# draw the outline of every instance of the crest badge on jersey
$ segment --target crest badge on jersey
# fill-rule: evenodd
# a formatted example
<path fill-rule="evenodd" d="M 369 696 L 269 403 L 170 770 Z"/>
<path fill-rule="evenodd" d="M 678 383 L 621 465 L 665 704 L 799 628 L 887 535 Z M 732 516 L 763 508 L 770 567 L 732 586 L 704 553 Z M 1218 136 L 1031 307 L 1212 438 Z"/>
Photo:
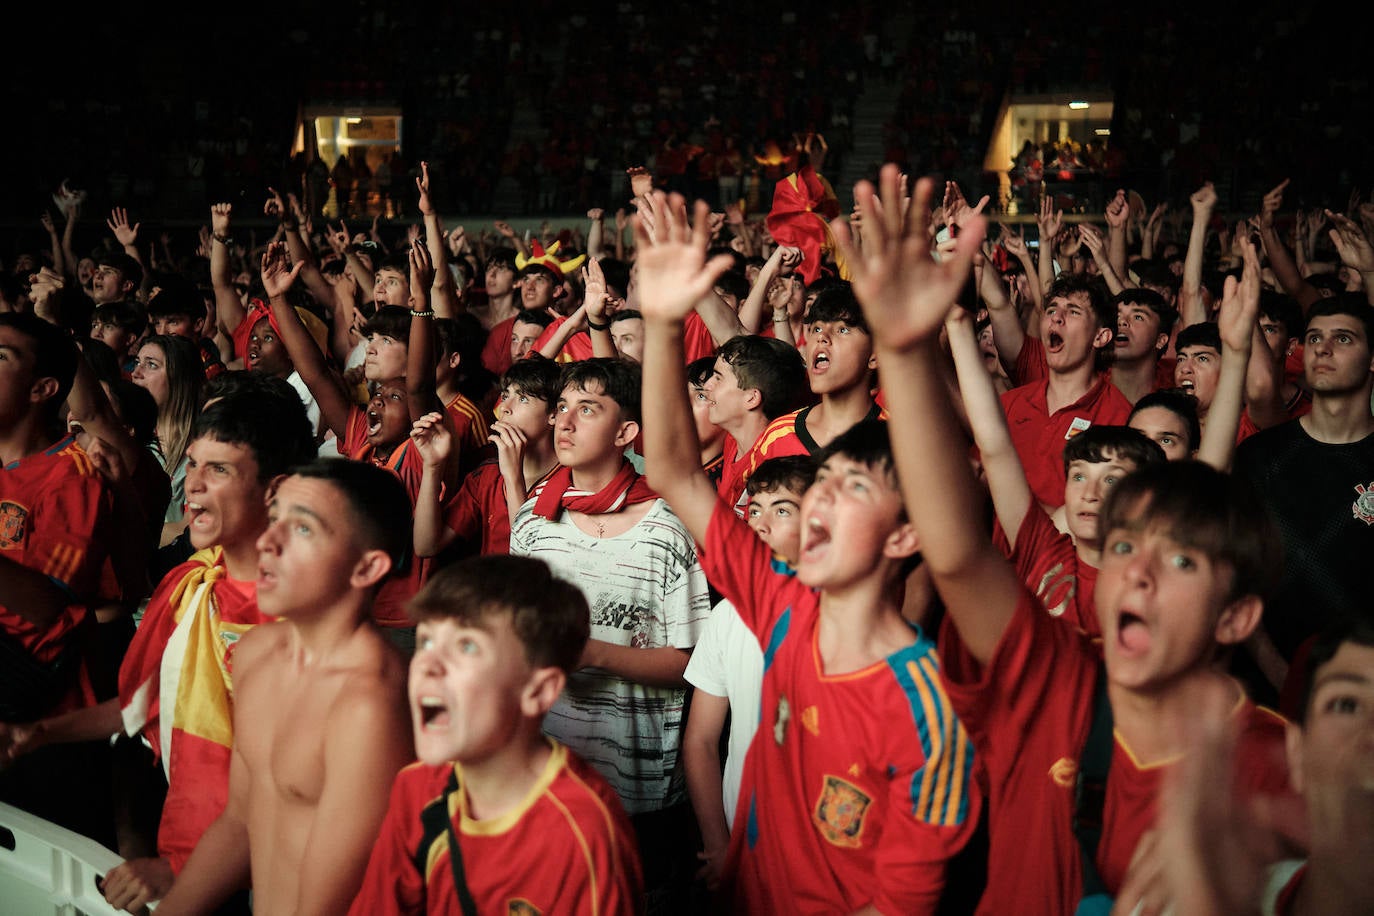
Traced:
<path fill-rule="evenodd" d="M 6 500 L 0 503 L 0 549 L 10 549 L 19 547 L 23 544 L 26 534 L 26 524 L 29 512 L 28 508 L 14 501 Z"/>
<path fill-rule="evenodd" d="M 1352 507 L 1353 515 L 1355 519 L 1362 521 L 1368 525 L 1374 525 L 1374 481 L 1367 485 L 1358 485 L 1354 487 L 1357 495 Z"/>
<path fill-rule="evenodd" d="M 865 818 L 871 804 L 871 798 L 855 785 L 837 776 L 827 775 L 813 814 L 813 821 L 825 839 L 834 845 L 849 848 L 859 848 L 862 844 L 861 837 Z"/>

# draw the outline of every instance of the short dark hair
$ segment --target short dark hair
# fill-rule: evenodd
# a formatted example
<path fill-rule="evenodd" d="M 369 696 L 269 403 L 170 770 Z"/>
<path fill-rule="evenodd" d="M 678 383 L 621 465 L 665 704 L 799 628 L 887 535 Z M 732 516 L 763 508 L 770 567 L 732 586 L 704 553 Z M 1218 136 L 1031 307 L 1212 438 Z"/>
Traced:
<path fill-rule="evenodd" d="M 516 257 L 517 253 L 514 248 L 503 246 L 490 251 L 483 266 L 483 274 L 494 265 L 506 266 L 513 272 L 517 272 L 516 263 Z"/>
<path fill-rule="evenodd" d="M 607 291 L 623 299 L 627 294 L 630 275 L 630 266 L 623 261 L 613 258 L 601 258 L 598 263 L 601 268 Z"/>
<path fill-rule="evenodd" d="M 503 391 L 509 387 L 522 394 L 542 400 L 552 409 L 561 393 L 562 366 L 555 361 L 536 353 L 515 362 L 501 376 L 500 387 Z"/>
<path fill-rule="evenodd" d="M 713 373 L 716 356 L 712 355 L 700 357 L 690 362 L 686 368 L 686 374 L 689 385 L 702 388 Z"/>
<path fill-rule="evenodd" d="M 34 363 L 33 374 L 35 379 L 52 377 L 58 386 L 55 394 L 44 402 L 43 411 L 49 420 L 56 419 L 71 390 L 81 355 L 70 333 L 30 312 L 0 313 L 0 325 L 10 327 L 29 338 L 33 344 Z"/>
<path fill-rule="evenodd" d="M 1144 287 L 1127 287 L 1110 298 L 1110 307 L 1117 310 L 1122 305 L 1133 305 L 1142 306 L 1155 313 L 1159 320 L 1159 332 L 1166 335 L 1170 334 L 1179 316 L 1178 311 L 1167 304 L 1162 295 L 1152 289 Z"/>
<path fill-rule="evenodd" d="M 1140 398 L 1133 407 L 1128 418 L 1128 423 L 1136 414 L 1148 408 L 1155 407 L 1166 409 L 1178 416 L 1184 423 L 1188 437 L 1189 451 L 1195 451 L 1200 445 L 1201 430 L 1198 409 L 1198 400 L 1196 396 L 1179 388 L 1165 388 L 1150 392 Z"/>
<path fill-rule="evenodd" d="M 836 322 L 841 321 L 868 334 L 869 329 L 861 307 L 848 282 L 842 280 L 826 285 L 818 294 L 807 311 L 804 319 L 807 324 L 814 322 Z"/>
<path fill-rule="evenodd" d="M 731 366 L 740 389 L 757 389 L 761 397 L 761 411 L 766 418 L 771 420 L 794 408 L 798 399 L 807 386 L 805 361 L 796 347 L 779 339 L 757 335 L 739 335 L 725 342 L 717 351 L 717 356 Z"/>
<path fill-rule="evenodd" d="M 1285 335 L 1289 339 L 1301 336 L 1306 324 L 1300 308 L 1294 299 L 1286 294 L 1271 290 L 1261 290 L 1259 308 L 1259 315 L 1283 326 Z"/>
<path fill-rule="evenodd" d="M 392 559 L 392 576 L 403 575 L 407 567 L 412 543 L 413 509 L 404 484 L 394 473 L 369 463 L 343 458 L 320 458 L 292 470 L 293 475 L 330 483 L 343 495 L 354 518 L 359 539 L 366 549 L 381 549 Z"/>
<path fill-rule="evenodd" d="M 1108 328 L 1115 335 L 1118 322 L 1118 310 L 1115 304 L 1110 304 L 1105 283 L 1099 278 L 1062 272 L 1045 293 L 1044 301 L 1046 308 L 1056 298 L 1066 298 L 1079 294 L 1086 296 L 1096 321 L 1097 330 Z M 1094 366 L 1097 371 L 1105 371 L 1113 362 L 1115 353 L 1114 346 L 1094 347 Z"/>
<path fill-rule="evenodd" d="M 722 274 L 716 281 L 714 285 L 726 294 L 734 297 L 741 302 L 748 297 L 750 290 L 749 283 L 743 272 L 731 269 Z"/>
<path fill-rule="evenodd" d="M 1345 315 L 1355 318 L 1362 325 L 1368 346 L 1374 347 L 1374 308 L 1364 298 L 1363 292 L 1343 292 L 1334 296 L 1320 298 L 1309 308 L 1304 333 L 1314 318 L 1335 315 Z"/>
<path fill-rule="evenodd" d="M 559 384 L 560 393 L 570 387 L 587 392 L 589 384 L 595 384 L 601 389 L 600 393 L 608 397 L 618 405 L 624 419 L 639 422 L 641 418 L 641 371 L 639 365 L 624 359 L 609 357 L 599 357 L 565 364 L 562 369 Z"/>
<path fill-rule="evenodd" d="M 609 317 L 609 323 L 613 324 L 619 321 L 630 320 L 643 320 L 643 315 L 639 310 L 625 308 L 627 309 L 619 309 Z"/>
<path fill-rule="evenodd" d="M 1313 640 L 1306 659 L 1300 705 L 1294 712 L 1299 723 L 1305 724 L 1308 714 L 1316 679 L 1322 668 L 1333 659 L 1343 645 L 1352 644 L 1365 647 L 1374 648 L 1374 622 L 1357 616 L 1352 616 L 1322 629 Z"/>
<path fill-rule="evenodd" d="M 1067 298 L 1073 295 L 1080 294 L 1087 296 L 1097 322 L 1098 328 L 1115 328 L 1117 324 L 1117 310 L 1115 304 L 1108 305 L 1108 291 L 1103 281 L 1098 278 L 1062 272 L 1054 281 L 1046 292 L 1044 299 L 1046 306 L 1054 297 Z"/>
<path fill-rule="evenodd" d="M 892 453 L 889 426 L 886 420 L 865 419 L 855 424 L 834 439 L 813 457 L 817 468 L 833 456 L 838 455 L 890 475 L 896 487 L 896 468 Z"/>
<path fill-rule="evenodd" d="M 1066 473 L 1072 461 L 1083 461 L 1089 463 L 1103 463 L 1109 461 L 1111 456 L 1131 461 L 1138 468 L 1148 464 L 1167 460 L 1162 448 L 1146 435 L 1131 427 L 1122 425 L 1095 424 L 1068 440 L 1063 449 L 1063 462 Z"/>
<path fill-rule="evenodd" d="M 787 455 L 768 459 L 760 463 L 747 480 L 745 489 L 748 495 L 752 496 L 761 492 L 770 493 L 783 488 L 799 494 L 804 493 L 813 483 L 818 463 L 809 455 Z"/>
<path fill-rule="evenodd" d="M 297 467 L 315 460 L 317 453 L 314 433 L 299 394 L 287 381 L 256 370 L 223 373 L 215 380 L 221 393 L 212 395 L 192 425 L 191 440 L 207 437 L 222 443 L 244 446 L 252 452 L 259 468 L 259 482 L 264 483 Z M 218 381 L 225 376 L 237 376 L 236 387 L 225 391 L 228 385 Z"/>
<path fill-rule="evenodd" d="M 577 586 L 554 575 L 545 561 L 526 556 L 490 555 L 462 559 L 436 572 L 410 601 L 409 616 L 416 622 L 448 618 L 462 624 L 483 629 L 490 618 L 508 615 L 514 633 L 524 648 L 526 659 L 532 667 L 556 667 L 569 674 L 576 669 L 589 636 L 590 612 L 585 596 Z"/>
<path fill-rule="evenodd" d="M 1264 504 L 1246 481 L 1193 459 L 1152 463 L 1125 477 L 1108 491 L 1098 527 L 1104 538 L 1113 530 L 1143 531 L 1156 525 L 1165 529 L 1172 540 L 1229 566 L 1233 575 L 1226 600 L 1228 604 L 1249 594 L 1265 599 L 1274 593 L 1282 566 L 1282 546 L 1278 531 Z"/>
<path fill-rule="evenodd" d="M 1175 352 L 1178 353 L 1187 347 L 1194 346 L 1210 347 L 1220 353 L 1222 346 L 1218 327 L 1214 322 L 1204 321 L 1187 326 L 1179 331 L 1175 338 Z"/>
<path fill-rule="evenodd" d="M 477 318 L 466 311 L 452 317 L 434 319 L 440 359 L 456 354 L 460 357 L 457 373 L 456 387 L 459 392 L 473 401 L 478 401 L 487 396 L 495 379 L 494 374 L 485 367 L 481 359 L 486 340 L 486 332 Z"/>
<path fill-rule="evenodd" d="M 408 346 L 411 319 L 410 310 L 404 306 L 384 305 L 378 308 L 365 324 L 362 332 L 364 337 L 369 337 L 375 334 L 391 338 Z"/>
<path fill-rule="evenodd" d="M 75 337 L 74 341 L 80 350 L 83 357 L 98 381 L 109 382 L 122 378 L 122 369 L 117 355 L 111 347 L 99 339 L 87 337 Z"/>
<path fill-rule="evenodd" d="M 113 326 L 133 335 L 140 335 L 146 330 L 148 323 L 146 313 L 136 305 L 125 299 L 97 305 L 92 314 L 92 325 L 99 324 Z"/>
<path fill-rule="evenodd" d="M 1145 284 L 1167 288 L 1177 292 L 1181 284 L 1181 278 L 1172 271 L 1165 262 L 1141 259 L 1131 265 L 1131 269 L 1136 275 L 1143 288 Z"/>
<path fill-rule="evenodd" d="M 135 441 L 142 445 L 147 445 L 155 441 L 158 410 L 154 396 L 146 389 L 127 379 L 121 377 L 108 382 L 111 400 L 121 422 L 132 429 Z"/>
<path fill-rule="evenodd" d="M 158 274 L 159 286 L 150 298 L 147 307 L 147 313 L 150 318 L 185 316 L 194 320 L 204 319 L 207 313 L 205 301 L 201 293 L 192 282 L 176 274 Z"/>
<path fill-rule="evenodd" d="M 106 266 L 114 268 L 120 271 L 126 281 L 131 282 L 135 291 L 142 284 L 144 273 L 142 268 L 135 259 L 121 250 L 106 250 L 96 254 L 94 260 L 97 266 Z"/>
<path fill-rule="evenodd" d="M 542 309 L 522 309 L 515 317 L 514 323 L 522 323 L 535 324 L 546 329 L 552 323 L 553 319 L 551 315 L 546 311 Z"/>

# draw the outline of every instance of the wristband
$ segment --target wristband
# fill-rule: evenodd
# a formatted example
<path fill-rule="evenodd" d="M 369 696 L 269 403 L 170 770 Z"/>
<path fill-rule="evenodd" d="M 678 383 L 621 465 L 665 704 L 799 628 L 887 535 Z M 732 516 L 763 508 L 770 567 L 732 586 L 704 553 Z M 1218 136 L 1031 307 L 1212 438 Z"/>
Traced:
<path fill-rule="evenodd" d="M 228 247 L 232 247 L 233 240 L 231 236 L 225 235 L 213 234 L 211 239 Z"/>
<path fill-rule="evenodd" d="M 605 331 L 609 329 L 610 323 L 599 324 L 591 320 L 588 316 L 585 321 L 590 329 L 600 331 Z"/>
<path fill-rule="evenodd" d="M 298 223 L 293 220 L 282 220 L 281 223 L 282 227 L 289 231 L 293 231 L 298 229 Z"/>
<path fill-rule="evenodd" d="M 775 310 L 773 313 L 772 319 L 774 323 L 783 322 L 788 321 L 788 316 L 785 310 L 781 311 Z"/>
<path fill-rule="evenodd" d="M 431 310 L 418 311 L 411 308 L 410 313 L 411 316 L 417 318 L 431 318 L 435 316 L 435 312 Z"/>

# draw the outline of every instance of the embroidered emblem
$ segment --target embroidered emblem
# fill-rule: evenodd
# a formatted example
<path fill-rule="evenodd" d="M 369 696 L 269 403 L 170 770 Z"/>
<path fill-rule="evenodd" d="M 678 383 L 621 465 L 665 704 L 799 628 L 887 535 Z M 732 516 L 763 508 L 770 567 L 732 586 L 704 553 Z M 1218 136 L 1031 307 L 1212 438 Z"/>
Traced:
<path fill-rule="evenodd" d="M 1091 420 L 1080 417 L 1075 417 L 1068 428 L 1065 435 L 1066 440 L 1071 439 L 1087 429 L 1091 426 Z"/>
<path fill-rule="evenodd" d="M 1062 788 L 1069 789 L 1074 787 L 1076 781 L 1078 766 L 1076 761 L 1066 756 L 1056 761 L 1049 770 L 1049 775 L 1056 785 Z"/>
<path fill-rule="evenodd" d="M 1374 525 L 1374 481 L 1367 485 L 1356 485 L 1354 489 L 1358 495 L 1352 506 L 1354 518 L 1362 521 L 1369 525 Z"/>
<path fill-rule="evenodd" d="M 802 713 L 801 720 L 804 727 L 814 736 L 819 736 L 818 708 L 815 706 L 809 706 L 804 709 Z"/>
<path fill-rule="evenodd" d="M 521 898 L 516 898 L 507 901 L 506 912 L 509 916 L 541 916 L 540 911 L 528 901 Z"/>
<path fill-rule="evenodd" d="M 6 500 L 0 503 L 0 549 L 7 549 L 22 546 L 26 535 L 26 523 L 29 512 L 28 508 L 14 501 Z"/>
<path fill-rule="evenodd" d="M 1064 564 L 1060 563 L 1053 566 L 1042 578 L 1036 590 L 1037 597 L 1041 599 L 1047 613 L 1054 617 L 1062 616 L 1074 598 L 1076 591 L 1076 578 L 1072 572 L 1066 572 Z"/>
<path fill-rule="evenodd" d="M 783 744 L 786 732 L 786 727 L 790 718 L 790 704 L 785 696 L 780 696 L 778 703 L 774 727 L 773 727 L 775 742 L 779 745 Z"/>
<path fill-rule="evenodd" d="M 853 784 L 836 776 L 827 775 L 824 780 L 822 792 L 813 811 L 813 821 L 823 837 L 834 845 L 847 848 L 857 848 L 862 845 L 861 838 L 865 815 L 871 803 L 870 797 Z"/>

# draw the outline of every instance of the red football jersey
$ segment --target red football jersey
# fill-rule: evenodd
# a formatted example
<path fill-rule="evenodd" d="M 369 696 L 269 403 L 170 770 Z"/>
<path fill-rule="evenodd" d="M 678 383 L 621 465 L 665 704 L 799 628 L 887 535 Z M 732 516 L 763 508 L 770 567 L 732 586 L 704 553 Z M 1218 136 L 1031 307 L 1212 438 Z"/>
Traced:
<path fill-rule="evenodd" d="M 497 461 L 493 460 L 481 465 L 465 478 L 461 487 L 443 508 L 445 525 L 461 540 L 470 543 L 479 542 L 479 554 L 509 554 L 510 520 L 506 500 L 503 480 Z"/>
<path fill-rule="evenodd" d="M 1015 549 L 1011 549 L 1007 538 L 999 523 L 994 525 L 994 544 L 1011 559 L 1022 582 L 1033 592 L 1050 615 L 1064 620 L 1092 638 L 1101 638 L 1101 630 L 1094 606 L 1094 595 L 1098 569 L 1079 560 L 1072 538 L 1057 529 L 1048 515 L 1036 506 L 1031 506 L 1018 532 Z"/>
<path fill-rule="evenodd" d="M 50 577 L 70 595 L 70 606 L 50 624 L 41 629 L 10 609 L 0 605 L 0 629 L 19 642 L 42 663 L 54 660 L 68 644 L 69 637 L 88 612 L 88 605 L 97 600 L 107 552 L 105 544 L 113 497 L 89 458 L 70 436 L 42 451 L 22 458 L 0 470 L 0 551 L 11 560 Z"/>
<path fill-rule="evenodd" d="M 511 348 L 511 340 L 516 319 L 513 315 L 493 326 L 489 332 L 481 356 L 482 365 L 495 375 L 501 376 L 512 365 Z"/>
<path fill-rule="evenodd" d="M 413 510 L 423 472 L 423 461 L 414 445 L 408 437 L 387 456 L 379 456 L 367 440 L 367 418 L 365 408 L 355 405 L 350 408 L 346 432 L 339 454 L 354 460 L 369 461 L 396 474 L 405 486 Z M 430 560 L 411 555 L 407 571 L 399 574 L 394 573 L 384 582 L 373 604 L 373 618 L 380 626 L 402 628 L 412 626 L 406 611 L 407 603 L 419 589 L 427 577 Z"/>
<path fill-rule="evenodd" d="M 627 914 L 641 912 L 642 877 L 634 833 L 617 796 L 601 776 L 564 746 L 556 744 L 539 780 L 519 807 L 487 821 L 469 818 L 460 765 L 434 767 L 416 762 L 395 777 L 387 813 L 370 857 L 363 884 L 349 912 L 361 916 L 377 914 L 461 914 L 450 861 L 447 830 L 429 835 L 420 814 L 432 804 L 442 804 L 450 773 L 456 768 L 459 783 L 446 812 L 461 846 L 464 875 L 478 912 L 510 914 Z"/>
<path fill-rule="evenodd" d="M 730 599 L 765 651 L 760 727 L 747 753 L 726 869 L 738 912 L 849 912 L 871 903 L 884 912 L 934 912 L 944 886 L 946 863 L 969 841 L 982 809 L 971 742 L 943 693 L 934 643 L 913 626 L 913 643 L 863 670 L 831 675 L 824 672 L 819 647 L 819 593 L 802 584 L 787 569 L 774 567 L 769 550 L 726 505 L 715 507 L 701 560 L 711 583 Z"/>
<path fill-rule="evenodd" d="M 990 788 L 988 883 L 978 912 L 1061 915 L 1074 912 L 1082 894 L 1080 847 L 1072 827 L 1078 765 L 1091 723 L 1100 655 L 1088 638 L 1046 614 L 1038 601 L 1026 591 L 988 665 L 982 669 L 965 649 L 948 617 L 940 633 L 942 672 L 950 701 L 973 735 Z M 1110 892 L 1117 892 L 1142 834 L 1154 824 L 1156 796 L 1170 760 L 1141 765 L 1118 735 L 1108 776 L 1097 868 Z M 1237 751 L 1237 791 L 1281 794 L 1289 791 L 1283 756 L 1283 719 L 1248 702 L 1237 685 L 1236 715 L 1241 717 L 1242 733 Z"/>
<path fill-rule="evenodd" d="M 446 409 L 453 424 L 453 435 L 458 458 L 459 474 L 464 477 L 487 458 L 492 456 L 494 449 L 489 440 L 490 426 L 489 417 L 470 399 L 460 393 L 446 404 Z"/>
<path fill-rule="evenodd" d="M 1131 412 L 1131 405 L 1116 387 L 1110 384 L 1105 375 L 1099 375 L 1094 383 L 1079 400 L 1058 410 L 1052 415 L 1048 414 L 1047 395 L 1048 379 L 1034 382 L 1012 389 L 1001 396 L 1012 440 L 1036 500 L 1045 506 L 1056 507 L 1063 504 L 1065 479 L 1063 448 L 1066 441 L 1090 426 L 1099 424 L 1118 425 L 1125 424 Z"/>

